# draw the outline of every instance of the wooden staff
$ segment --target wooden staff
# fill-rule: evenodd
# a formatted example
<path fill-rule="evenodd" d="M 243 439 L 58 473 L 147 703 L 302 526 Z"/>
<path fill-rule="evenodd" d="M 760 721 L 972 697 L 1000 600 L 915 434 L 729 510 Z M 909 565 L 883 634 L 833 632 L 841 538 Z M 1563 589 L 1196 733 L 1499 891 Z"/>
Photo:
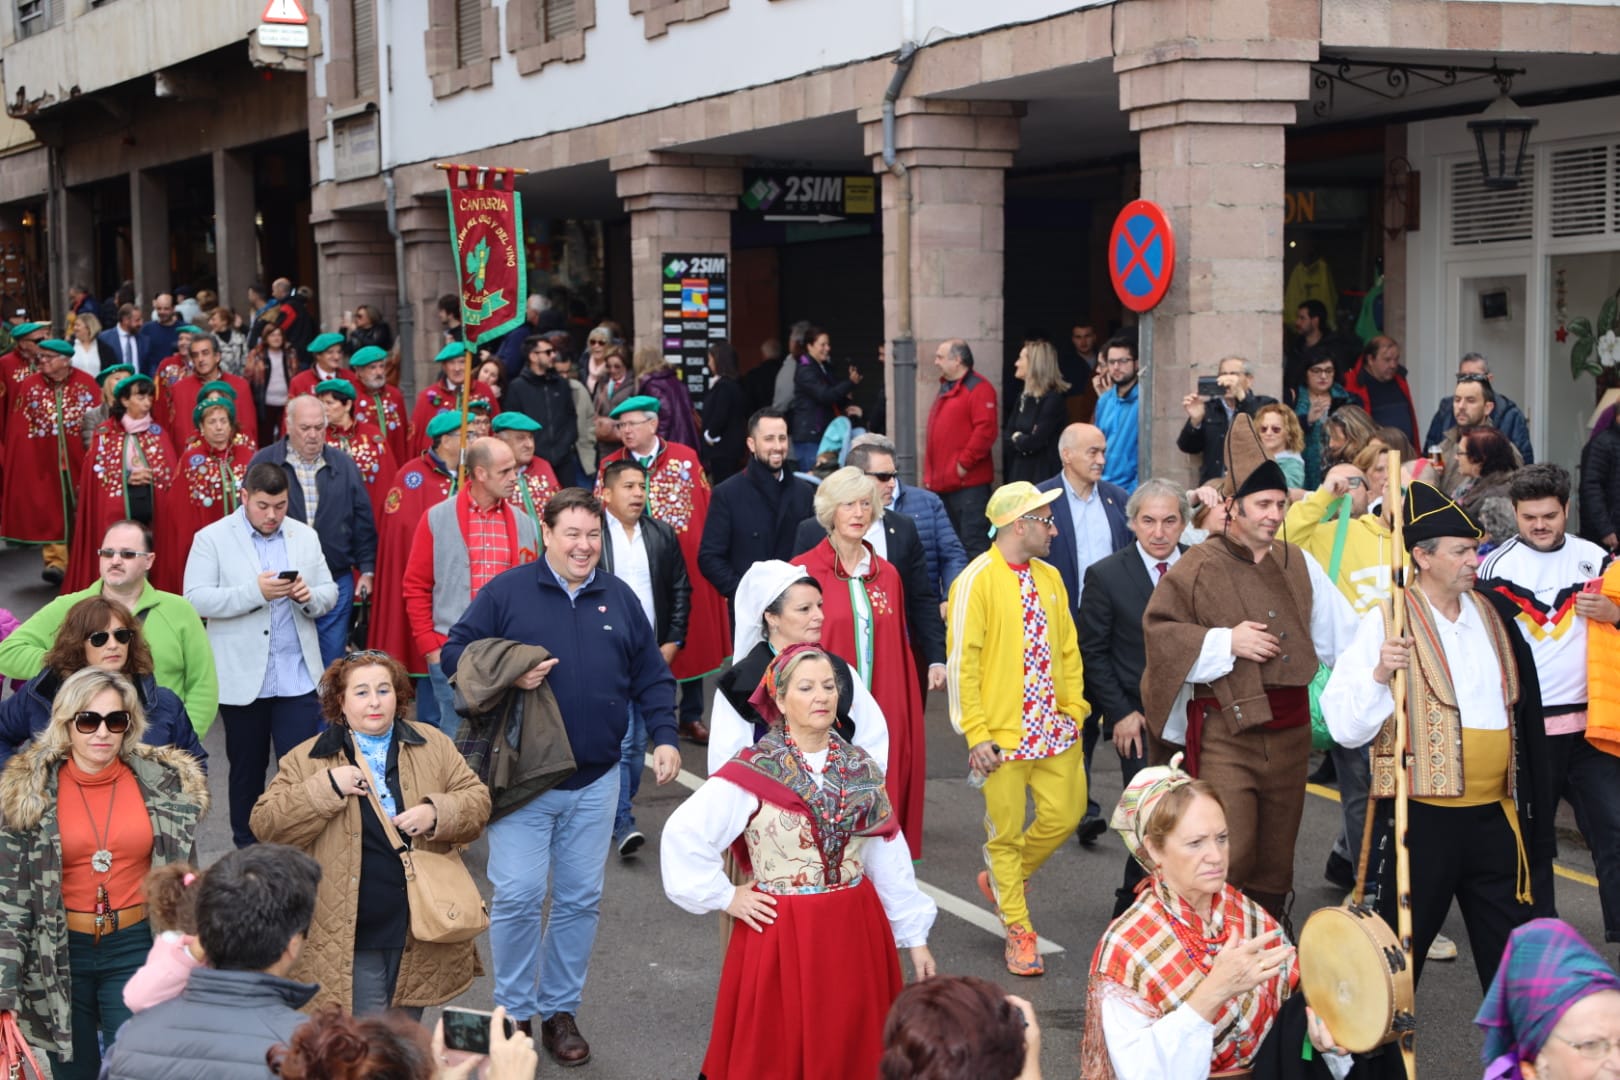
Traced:
<path fill-rule="evenodd" d="M 1394 704 L 1395 790 L 1394 829 L 1397 901 L 1397 933 L 1407 970 L 1413 970 L 1412 901 L 1407 837 L 1408 829 L 1409 769 L 1412 758 L 1409 748 L 1408 669 L 1403 667 L 1394 671 L 1390 686 Z M 1405 586 L 1405 557 L 1400 454 L 1392 449 L 1386 457 L 1387 473 L 1385 506 L 1391 510 L 1392 532 L 1391 582 L 1392 594 L 1391 633 L 1396 638 L 1405 638 L 1407 628 Z M 1408 1080 L 1417 1080 L 1414 1026 L 1408 1023 L 1397 1037 Z"/>

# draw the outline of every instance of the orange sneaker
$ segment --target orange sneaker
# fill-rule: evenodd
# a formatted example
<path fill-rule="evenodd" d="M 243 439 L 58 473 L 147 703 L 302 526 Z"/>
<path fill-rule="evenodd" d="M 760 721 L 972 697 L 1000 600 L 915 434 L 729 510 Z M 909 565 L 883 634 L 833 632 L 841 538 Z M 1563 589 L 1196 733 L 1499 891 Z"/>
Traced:
<path fill-rule="evenodd" d="M 977 876 L 977 883 L 979 890 L 993 909 L 999 916 L 999 909 L 991 883 L 989 874 L 987 870 L 982 870 Z"/>
<path fill-rule="evenodd" d="M 1009 972 L 1018 976 L 1037 976 L 1044 974 L 1044 964 L 1037 950 L 1037 935 L 1023 924 L 1014 923 L 1006 928 L 1005 962 Z"/>

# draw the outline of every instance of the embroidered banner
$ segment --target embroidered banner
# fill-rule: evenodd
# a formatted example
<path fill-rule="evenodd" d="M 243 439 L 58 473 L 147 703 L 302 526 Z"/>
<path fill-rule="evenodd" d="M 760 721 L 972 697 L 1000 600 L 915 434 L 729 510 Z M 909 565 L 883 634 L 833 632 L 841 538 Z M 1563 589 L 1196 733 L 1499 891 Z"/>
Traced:
<path fill-rule="evenodd" d="M 468 344 L 477 346 L 493 342 L 523 322 L 527 294 L 525 257 L 520 194 L 511 188 L 516 170 L 457 165 L 447 168 L 449 187 L 447 193 L 454 258 L 460 284 L 463 326 Z"/>

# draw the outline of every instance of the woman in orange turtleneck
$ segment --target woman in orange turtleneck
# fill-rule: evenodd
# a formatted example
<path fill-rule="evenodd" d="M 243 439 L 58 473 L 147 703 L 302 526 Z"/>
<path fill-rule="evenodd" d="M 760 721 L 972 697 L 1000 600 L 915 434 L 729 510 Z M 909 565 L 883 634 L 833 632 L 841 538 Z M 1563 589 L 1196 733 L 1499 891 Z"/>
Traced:
<path fill-rule="evenodd" d="M 48 1051 L 55 1080 L 97 1077 L 100 1066 L 98 1030 L 109 1046 L 129 1013 L 122 1003 L 122 986 L 144 962 L 152 941 L 141 890 L 150 869 L 181 859 L 193 860 L 196 824 L 207 807 L 206 781 L 195 759 L 173 748 L 140 745 L 146 722 L 136 687 L 123 675 L 91 666 L 65 679 L 56 694 L 48 726 L 0 774 L 0 927 L 0 1025 L 16 1025 L 25 1040 Z"/>

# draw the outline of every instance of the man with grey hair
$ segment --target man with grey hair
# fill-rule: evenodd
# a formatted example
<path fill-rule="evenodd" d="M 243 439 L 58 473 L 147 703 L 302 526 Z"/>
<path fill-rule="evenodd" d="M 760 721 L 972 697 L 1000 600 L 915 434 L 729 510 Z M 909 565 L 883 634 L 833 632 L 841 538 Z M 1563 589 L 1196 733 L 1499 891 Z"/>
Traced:
<path fill-rule="evenodd" d="M 378 536 L 367 487 L 355 462 L 344 450 L 326 443 L 327 420 L 324 406 L 315 396 L 304 394 L 289 400 L 286 413 L 288 435 L 256 452 L 249 467 L 267 462 L 281 468 L 288 478 L 288 516 L 314 528 L 339 593 L 336 605 L 316 620 L 323 666 L 330 663 L 345 652 L 354 597 L 367 598 L 372 590 Z M 361 572 L 358 583 L 354 582 L 354 570 Z"/>
<path fill-rule="evenodd" d="M 845 463 L 860 468 L 877 483 L 885 512 L 895 511 L 910 517 L 915 524 L 924 552 L 929 580 L 941 598 L 947 596 L 951 584 L 967 563 L 967 555 L 952 526 L 942 500 L 928 489 L 902 483 L 897 470 L 895 444 L 886 436 L 870 432 L 855 437 Z"/>
<path fill-rule="evenodd" d="M 966 552 L 971 558 L 985 551 L 990 544 L 982 522 L 995 474 L 991 454 L 998 437 L 999 406 L 994 386 L 974 371 L 974 356 L 968 344 L 959 338 L 940 342 L 933 359 L 940 376 L 938 395 L 929 410 L 923 462 L 925 486 L 940 496 Z"/>
<path fill-rule="evenodd" d="M 1195 390 L 1185 396 L 1182 403 L 1188 418 L 1177 438 L 1177 448 L 1188 455 L 1201 454 L 1200 484 L 1218 481 L 1224 473 L 1224 448 L 1227 431 L 1234 416 L 1243 413 L 1253 417 L 1262 406 L 1276 403 L 1276 398 L 1252 393 L 1253 375 L 1247 359 L 1229 355 L 1218 362 L 1217 381 L 1222 391 L 1221 396 L 1206 399 Z"/>
<path fill-rule="evenodd" d="M 1494 378 L 1485 356 L 1477 352 L 1468 352 L 1459 361 L 1456 374 L 1459 381 L 1466 376 L 1482 377 L 1491 385 L 1495 395 L 1495 408 L 1491 416 L 1491 423 L 1518 449 L 1525 465 L 1532 464 L 1534 460 L 1526 416 L 1517 404 L 1495 387 Z M 1424 443 L 1425 448 L 1437 447 L 1444 443 L 1448 433 L 1455 423 L 1453 401 L 1448 397 L 1441 401 L 1429 426 Z"/>
<path fill-rule="evenodd" d="M 1126 502 L 1126 514 L 1135 542 L 1092 564 L 1084 571 L 1085 589 L 1079 612 L 1078 631 L 1085 678 L 1085 695 L 1105 737 L 1113 740 L 1126 786 L 1147 761 L 1147 736 L 1140 685 L 1146 659 L 1142 619 L 1155 586 L 1182 555 L 1181 534 L 1189 518 L 1188 498 L 1180 485 L 1162 478 L 1151 478 L 1138 487 Z M 1142 871 L 1133 858 L 1127 857 L 1123 885 L 1116 894 L 1115 917 L 1131 904 Z"/>

